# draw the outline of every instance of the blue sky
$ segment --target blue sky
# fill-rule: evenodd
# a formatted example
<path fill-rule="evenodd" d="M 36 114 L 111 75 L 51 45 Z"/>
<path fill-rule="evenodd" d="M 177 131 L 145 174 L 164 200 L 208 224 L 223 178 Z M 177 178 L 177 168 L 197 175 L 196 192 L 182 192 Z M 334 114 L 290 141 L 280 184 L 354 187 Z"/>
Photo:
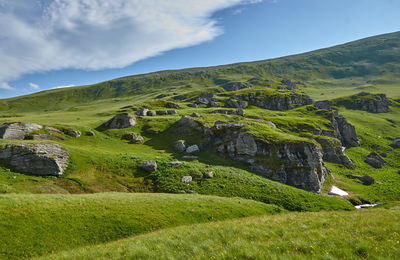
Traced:
<path fill-rule="evenodd" d="M 124 76 L 161 70 L 226 64 L 243 61 L 251 61 L 284 56 L 335 45 L 366 37 L 400 30 L 400 1 L 396 0 L 37 0 L 0 0 L 0 86 L 0 98 L 22 95 L 61 86 L 74 86 L 90 84 Z"/>

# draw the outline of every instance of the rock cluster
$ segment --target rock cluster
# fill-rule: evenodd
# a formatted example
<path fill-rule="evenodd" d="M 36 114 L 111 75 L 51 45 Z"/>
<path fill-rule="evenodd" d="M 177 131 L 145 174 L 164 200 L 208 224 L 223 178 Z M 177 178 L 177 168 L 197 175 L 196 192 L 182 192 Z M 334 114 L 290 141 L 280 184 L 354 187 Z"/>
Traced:
<path fill-rule="evenodd" d="M 127 113 L 122 113 L 115 115 L 115 116 L 104 124 L 104 126 L 110 129 L 119 129 L 128 128 L 136 125 L 136 119 L 132 116 L 131 116 Z"/>
<path fill-rule="evenodd" d="M 217 103 L 216 103 L 218 100 L 214 98 L 214 94 L 212 93 L 203 93 L 201 94 L 195 98 L 194 102 L 192 105 L 192 107 L 202 106 L 213 107 L 217 107 L 221 106 Z"/>
<path fill-rule="evenodd" d="M 16 145 L 10 144 L 6 145 L 5 149 L 0 150 L 0 160 L 11 166 L 15 171 L 26 174 L 42 176 L 61 176 L 67 167 L 69 162 L 69 154 L 63 147 L 57 144 L 30 144 L 26 143 Z"/>

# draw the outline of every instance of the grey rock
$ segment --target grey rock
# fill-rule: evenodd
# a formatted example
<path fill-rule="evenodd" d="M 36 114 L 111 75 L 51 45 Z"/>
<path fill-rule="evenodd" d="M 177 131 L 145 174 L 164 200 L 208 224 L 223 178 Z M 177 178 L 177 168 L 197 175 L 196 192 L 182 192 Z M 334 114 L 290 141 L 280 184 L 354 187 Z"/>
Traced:
<path fill-rule="evenodd" d="M 177 104 L 172 102 L 166 102 L 168 103 L 164 106 L 167 108 L 172 108 L 177 109 L 181 108 L 180 105 Z"/>
<path fill-rule="evenodd" d="M 25 136 L 36 131 L 42 130 L 42 126 L 37 124 L 31 123 L 24 123 L 19 122 L 15 123 L 4 123 L 4 124 L 0 126 L 0 139 L 7 139 L 12 140 L 10 139 L 18 140 L 22 140 L 26 137 Z"/>
<path fill-rule="evenodd" d="M 387 98 L 385 94 L 373 94 L 366 92 L 362 92 L 352 96 L 348 99 L 340 100 L 336 101 L 336 104 L 342 106 L 346 107 L 348 109 L 364 110 L 365 111 L 375 113 L 385 113 L 390 111 L 390 107 L 391 103 Z"/>
<path fill-rule="evenodd" d="M 380 153 L 380 156 L 384 158 L 388 157 L 387 156 L 387 153 Z"/>
<path fill-rule="evenodd" d="M 183 127 L 187 127 L 195 129 L 201 131 L 202 129 L 202 125 L 193 118 L 188 116 L 182 116 L 180 120 L 176 123 L 180 126 Z"/>
<path fill-rule="evenodd" d="M 377 168 L 382 168 L 385 164 L 387 162 L 376 153 L 374 152 L 372 152 L 366 157 L 365 162 L 371 165 L 372 167 Z"/>
<path fill-rule="evenodd" d="M 323 158 L 323 160 L 326 161 L 341 164 L 345 166 L 350 169 L 355 169 L 355 166 L 348 156 L 347 157 L 343 152 L 341 143 L 338 139 L 326 137 L 324 138 L 318 138 L 314 139 L 322 146 Z"/>
<path fill-rule="evenodd" d="M 204 176 L 204 177 L 209 179 L 214 177 L 214 173 L 211 171 L 207 172 Z"/>
<path fill-rule="evenodd" d="M 67 167 L 69 162 L 69 154 L 63 147 L 57 144 L 30 144 L 26 143 L 16 145 L 10 144 L 6 145 L 6 149 L 0 150 L 0 160 L 4 161 L 12 167 L 13 167 L 15 171 L 25 174 L 44 176 L 61 176 Z"/>
<path fill-rule="evenodd" d="M 94 136 L 95 135 L 93 131 L 87 131 L 86 134 L 86 136 Z"/>
<path fill-rule="evenodd" d="M 24 139 L 29 140 L 51 140 L 53 139 L 51 135 L 45 134 L 31 134 L 33 135 L 29 135 Z"/>
<path fill-rule="evenodd" d="M 244 110 L 240 108 L 238 108 L 235 112 L 237 115 L 244 116 L 245 114 Z"/>
<path fill-rule="evenodd" d="M 175 110 L 168 110 L 167 113 L 169 115 L 176 115 L 179 113 Z"/>
<path fill-rule="evenodd" d="M 197 118 L 202 116 L 198 113 L 195 112 L 191 114 L 191 117 L 196 117 Z"/>
<path fill-rule="evenodd" d="M 121 139 L 131 141 L 133 143 L 137 144 L 142 143 L 144 142 L 144 138 L 142 136 L 138 135 L 135 133 L 130 133 L 123 135 Z"/>
<path fill-rule="evenodd" d="M 173 161 L 168 164 L 173 167 L 177 167 L 183 164 L 181 163 L 183 162 L 177 161 Z"/>
<path fill-rule="evenodd" d="M 400 139 L 395 139 L 391 145 L 391 147 L 396 148 L 400 148 Z"/>
<path fill-rule="evenodd" d="M 362 181 L 364 185 L 371 185 L 375 183 L 375 181 L 373 177 L 369 175 L 364 175 L 366 176 L 363 176 L 359 179 Z"/>
<path fill-rule="evenodd" d="M 81 136 L 81 132 L 77 130 L 73 129 L 65 129 L 63 130 L 64 134 L 65 134 L 69 136 L 74 137 L 76 138 Z"/>
<path fill-rule="evenodd" d="M 141 166 L 141 168 L 147 172 L 152 172 L 157 170 L 157 163 L 154 161 L 145 161 Z"/>
<path fill-rule="evenodd" d="M 330 110 L 332 109 L 333 102 L 328 100 L 323 100 L 325 101 L 316 101 L 315 104 L 319 109 L 323 109 Z"/>
<path fill-rule="evenodd" d="M 169 96 L 165 94 L 161 94 L 159 95 L 154 98 L 159 99 Z"/>
<path fill-rule="evenodd" d="M 215 102 L 216 100 L 213 93 L 203 93 L 196 97 L 195 102 L 196 105 L 206 105 L 208 106 L 211 102 Z"/>
<path fill-rule="evenodd" d="M 186 155 L 182 157 L 182 160 L 187 161 L 193 161 L 198 160 L 198 156 Z"/>
<path fill-rule="evenodd" d="M 150 116 L 156 116 L 156 112 L 152 110 L 147 111 L 147 114 L 145 115 Z"/>
<path fill-rule="evenodd" d="M 198 146 L 199 145 L 193 145 L 186 148 L 186 153 L 190 154 L 199 152 L 200 150 Z"/>
<path fill-rule="evenodd" d="M 146 108 L 143 108 L 139 110 L 134 113 L 138 116 L 143 116 L 141 117 L 146 116 L 147 116 L 147 112 L 150 110 Z"/>
<path fill-rule="evenodd" d="M 114 116 L 114 117 L 105 123 L 105 127 L 109 128 L 110 129 L 119 129 L 128 128 L 136 125 L 136 119 L 132 116 L 131 116 L 127 113 L 121 113 Z"/>
<path fill-rule="evenodd" d="M 193 179 L 192 176 L 184 176 L 181 178 L 181 182 L 185 183 L 189 183 L 192 182 Z"/>
<path fill-rule="evenodd" d="M 226 107 L 233 108 L 239 108 L 243 109 L 248 107 L 246 106 L 248 106 L 246 101 L 233 99 L 229 99 L 226 103 Z"/>
<path fill-rule="evenodd" d="M 209 102 L 208 107 L 220 107 L 220 105 L 214 101 L 210 101 L 212 102 Z"/>
<path fill-rule="evenodd" d="M 197 108 L 197 104 L 188 104 L 188 107 Z"/>
<path fill-rule="evenodd" d="M 46 128 L 44 129 L 52 133 L 61 134 L 62 132 L 58 129 L 53 127 L 47 126 L 43 127 Z"/>
<path fill-rule="evenodd" d="M 156 113 L 156 115 L 168 115 L 168 112 L 165 110 L 157 110 Z"/>
<path fill-rule="evenodd" d="M 184 140 L 180 140 L 176 142 L 175 141 L 174 148 L 177 152 L 181 152 L 180 153 L 185 151 L 186 149 L 186 145 Z"/>
<path fill-rule="evenodd" d="M 247 133 L 240 133 L 237 138 L 236 141 L 235 147 L 236 149 L 236 154 L 240 156 L 244 155 L 245 156 L 250 156 L 252 157 L 256 155 L 257 151 L 257 145 L 252 135 Z"/>

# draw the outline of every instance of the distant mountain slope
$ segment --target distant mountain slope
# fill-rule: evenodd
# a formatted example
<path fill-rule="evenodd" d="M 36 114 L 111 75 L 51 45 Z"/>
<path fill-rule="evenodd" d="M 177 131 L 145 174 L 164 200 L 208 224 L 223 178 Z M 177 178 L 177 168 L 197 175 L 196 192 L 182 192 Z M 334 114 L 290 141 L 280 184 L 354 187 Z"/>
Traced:
<path fill-rule="evenodd" d="M 141 75 L 131 76 L 112 80 L 94 85 L 70 88 L 50 90 L 26 96 L 2 100 L 0 102 L 0 111 L 10 111 L 55 110 L 104 99 L 115 98 L 123 98 L 141 95 L 161 93 L 167 91 L 185 88 L 189 85 L 198 89 L 216 87 L 225 81 L 232 80 L 244 81 L 255 77 L 278 82 L 284 78 L 296 79 L 311 85 L 312 89 L 304 90 L 311 93 L 321 86 L 325 88 L 338 85 L 355 88 L 369 84 L 389 85 L 400 84 L 400 31 L 368 38 L 329 48 L 318 50 L 312 52 L 275 59 L 204 68 L 195 68 L 172 71 L 164 71 Z M 343 80 L 352 80 L 351 84 L 347 85 Z"/>

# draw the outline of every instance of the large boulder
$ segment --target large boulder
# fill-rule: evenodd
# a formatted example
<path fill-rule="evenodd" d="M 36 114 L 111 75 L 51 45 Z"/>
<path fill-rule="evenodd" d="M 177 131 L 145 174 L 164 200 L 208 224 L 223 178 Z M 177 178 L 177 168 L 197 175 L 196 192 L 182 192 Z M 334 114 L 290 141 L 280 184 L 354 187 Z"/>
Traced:
<path fill-rule="evenodd" d="M 18 140 L 22 140 L 26 137 L 25 136 L 36 131 L 42 130 L 42 126 L 37 124 L 31 123 L 24 123 L 18 122 L 16 123 L 6 123 L 0 126 L 0 139 L 7 139 L 12 140 L 10 139 Z"/>
<path fill-rule="evenodd" d="M 17 145 L 11 144 L 6 145 L 5 149 L 0 150 L 0 160 L 11 166 L 16 171 L 25 174 L 43 176 L 61 176 L 67 167 L 69 162 L 69 154 L 63 147 L 57 144 L 32 144 L 26 143 Z"/>
<path fill-rule="evenodd" d="M 372 152 L 366 157 L 365 162 L 367 163 L 373 167 L 376 168 L 382 168 L 385 164 L 387 162 L 376 153 L 374 152 Z"/>
<path fill-rule="evenodd" d="M 132 116 L 131 116 L 127 113 L 121 113 L 114 116 L 114 117 L 107 122 L 105 123 L 105 127 L 109 128 L 110 129 L 117 129 L 128 128 L 136 125 L 136 119 Z"/>

